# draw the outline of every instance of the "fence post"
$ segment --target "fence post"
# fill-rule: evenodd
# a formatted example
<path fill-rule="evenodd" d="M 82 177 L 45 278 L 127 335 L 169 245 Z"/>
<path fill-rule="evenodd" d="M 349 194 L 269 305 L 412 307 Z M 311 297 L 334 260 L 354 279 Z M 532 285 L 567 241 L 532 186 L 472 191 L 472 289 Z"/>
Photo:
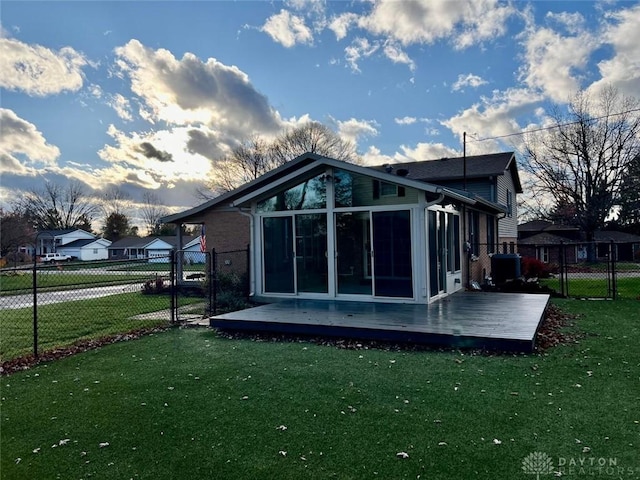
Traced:
<path fill-rule="evenodd" d="M 32 279 L 33 301 L 33 349 L 34 357 L 37 358 L 38 356 L 38 326 L 37 303 L 37 256 L 34 251 L 33 277 Z"/>
<path fill-rule="evenodd" d="M 616 274 L 617 276 L 616 267 L 616 248 L 617 246 L 612 239 L 611 241 L 610 248 L 611 274 L 612 296 L 614 300 L 617 298 L 617 281 Z"/>
<path fill-rule="evenodd" d="M 559 262 L 560 260 L 560 281 L 561 295 L 564 297 L 568 297 L 568 288 L 566 288 L 566 262 L 565 256 L 564 241 L 560 241 Z"/>
<path fill-rule="evenodd" d="M 212 271 L 213 261 L 213 256 L 212 252 L 206 252 L 205 255 L 206 269 L 207 269 L 206 273 L 207 296 L 207 317 L 211 317 L 215 313 L 214 304 L 213 297 L 214 299 L 214 283 Z"/>
<path fill-rule="evenodd" d="M 176 252 L 173 248 L 170 252 L 170 312 L 170 320 L 172 324 L 177 321 L 176 316 L 177 305 L 176 298 L 177 294 L 176 281 L 176 261 L 177 257 Z"/>
<path fill-rule="evenodd" d="M 211 254 L 211 270 L 210 274 L 212 287 L 212 307 L 214 316 L 217 312 L 217 293 L 218 289 L 217 268 L 217 258 L 216 249 L 212 247 Z"/>

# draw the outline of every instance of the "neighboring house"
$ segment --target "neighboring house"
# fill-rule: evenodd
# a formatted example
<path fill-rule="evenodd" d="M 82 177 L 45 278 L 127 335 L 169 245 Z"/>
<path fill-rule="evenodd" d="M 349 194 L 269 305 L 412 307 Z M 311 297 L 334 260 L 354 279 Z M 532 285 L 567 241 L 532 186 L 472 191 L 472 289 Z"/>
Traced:
<path fill-rule="evenodd" d="M 484 281 L 490 253 L 475 242 L 491 228 L 495 232 L 498 217 L 507 214 L 507 207 L 473 194 L 382 170 L 364 167 L 313 154 L 307 153 L 245 185 L 189 210 L 162 218 L 163 223 L 184 224 L 205 224 L 208 247 L 221 251 L 236 250 L 241 246 L 250 244 L 250 290 L 255 299 L 298 298 L 333 299 L 425 303 L 458 291 L 471 280 Z M 178 250 L 186 244 L 178 240 Z"/>
<path fill-rule="evenodd" d="M 109 259 L 147 259 L 151 262 L 165 263 L 169 261 L 170 251 L 178 249 L 176 236 L 162 236 L 160 237 L 150 236 L 148 237 L 126 237 L 112 243 L 109 247 Z M 181 238 L 183 242 L 190 242 L 195 237 L 190 236 Z"/>
<path fill-rule="evenodd" d="M 67 245 L 77 240 L 96 240 L 98 237 L 84 230 L 78 229 L 66 229 L 62 230 L 42 230 L 37 233 L 35 249 L 35 255 L 43 255 L 47 253 L 56 253 L 60 247 Z M 24 253 L 33 253 L 30 247 L 29 251 Z"/>
<path fill-rule="evenodd" d="M 57 252 L 68 255 L 75 259 L 86 261 L 91 260 L 103 260 L 108 259 L 108 248 L 112 242 L 103 238 L 98 238 L 96 239 L 79 239 L 69 243 L 62 245 L 57 248 Z"/>
<path fill-rule="evenodd" d="M 518 226 L 519 235 L 518 250 L 522 256 L 533 257 L 547 263 L 560 263 L 560 246 L 564 244 L 565 261 L 570 264 L 587 261 L 588 244 L 585 232 L 580 231 L 580 227 L 555 224 L 551 222 L 542 220 L 534 220 Z M 599 260 L 607 259 L 611 248 L 618 261 L 640 261 L 640 236 L 617 231 L 595 231 L 594 235 L 595 251 Z"/>
<path fill-rule="evenodd" d="M 202 264 L 206 263 L 206 254 L 201 251 L 201 247 L 200 236 L 199 235 L 182 247 L 183 252 L 184 250 L 184 260 L 189 263 L 194 264 Z"/>
<path fill-rule="evenodd" d="M 436 160 L 392 164 L 376 168 L 385 169 L 389 172 L 412 179 L 470 192 L 494 203 L 501 204 L 507 212 L 499 218 L 497 235 L 489 243 L 497 242 L 500 246 L 506 244 L 510 247 L 517 242 L 518 236 L 517 213 L 517 194 L 522 193 L 522 187 L 518 172 L 516 158 L 513 152 L 498 153 L 463 157 L 447 158 Z"/>

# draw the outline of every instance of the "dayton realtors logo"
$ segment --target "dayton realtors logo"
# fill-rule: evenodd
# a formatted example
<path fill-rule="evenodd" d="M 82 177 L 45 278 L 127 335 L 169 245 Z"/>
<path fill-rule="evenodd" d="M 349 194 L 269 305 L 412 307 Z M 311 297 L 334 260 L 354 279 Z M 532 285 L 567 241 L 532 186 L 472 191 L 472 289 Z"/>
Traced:
<path fill-rule="evenodd" d="M 552 457 L 543 452 L 532 452 L 522 460 L 522 469 L 525 474 L 532 475 L 536 475 L 536 480 L 539 480 L 541 475 L 546 475 L 565 476 L 563 475 L 606 476 L 620 478 L 624 476 L 631 476 L 635 477 L 640 474 L 640 468 L 625 467 L 620 465 L 617 458 L 577 457 L 558 457 L 555 465 Z"/>
<path fill-rule="evenodd" d="M 543 452 L 532 452 L 522 460 L 522 469 L 526 475 L 527 474 L 536 475 L 536 480 L 539 480 L 540 475 L 546 475 L 554 473 L 553 459 Z"/>

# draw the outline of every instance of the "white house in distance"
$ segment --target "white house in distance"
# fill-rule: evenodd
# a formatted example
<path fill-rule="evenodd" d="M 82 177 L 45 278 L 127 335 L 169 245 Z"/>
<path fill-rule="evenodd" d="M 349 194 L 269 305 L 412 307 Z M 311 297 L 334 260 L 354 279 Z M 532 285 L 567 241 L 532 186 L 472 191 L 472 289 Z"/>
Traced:
<path fill-rule="evenodd" d="M 96 238 L 92 239 L 79 239 L 63 245 L 57 248 L 57 252 L 65 254 L 75 259 L 84 261 L 97 260 L 104 260 L 108 259 L 108 248 L 112 242 L 103 238 Z"/>
<path fill-rule="evenodd" d="M 109 240 L 96 236 L 91 233 L 81 229 L 71 228 L 72 229 L 50 230 L 42 230 L 37 233 L 35 245 L 27 245 L 20 247 L 20 251 L 25 254 L 41 256 L 50 253 L 62 253 L 79 260 L 102 260 L 108 258 L 108 248 L 111 243 Z"/>
<path fill-rule="evenodd" d="M 37 233 L 35 251 L 24 252 L 39 255 L 43 255 L 47 253 L 52 253 L 59 252 L 60 248 L 77 240 L 97 240 L 96 236 L 82 229 L 72 228 L 73 229 L 50 230 L 42 230 Z"/>

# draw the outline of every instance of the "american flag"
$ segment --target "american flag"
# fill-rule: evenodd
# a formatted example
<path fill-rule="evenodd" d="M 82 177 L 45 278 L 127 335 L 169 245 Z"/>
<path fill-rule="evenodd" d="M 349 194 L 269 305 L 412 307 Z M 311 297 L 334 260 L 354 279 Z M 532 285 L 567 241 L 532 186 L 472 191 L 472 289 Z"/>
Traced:
<path fill-rule="evenodd" d="M 205 226 L 203 223 L 201 227 L 200 242 L 200 251 L 205 253 L 207 249 L 206 242 Z"/>

